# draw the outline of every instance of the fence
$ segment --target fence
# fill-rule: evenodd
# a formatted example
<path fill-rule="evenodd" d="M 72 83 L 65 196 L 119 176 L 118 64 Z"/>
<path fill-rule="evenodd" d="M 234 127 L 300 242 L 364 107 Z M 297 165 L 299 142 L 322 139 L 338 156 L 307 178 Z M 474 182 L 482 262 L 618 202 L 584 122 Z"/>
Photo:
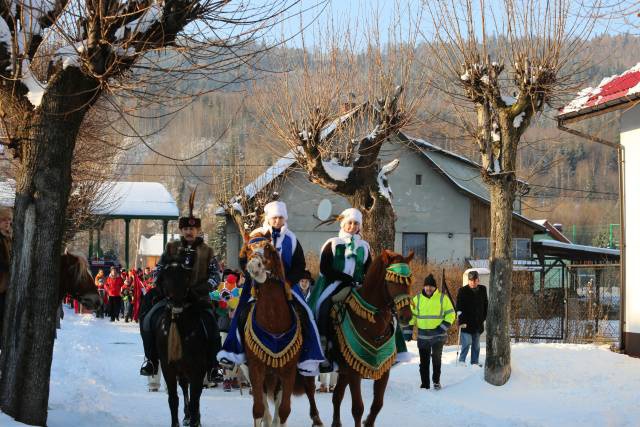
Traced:
<path fill-rule="evenodd" d="M 559 341 L 576 343 L 591 342 L 613 342 L 619 340 L 620 300 L 620 287 L 619 266 L 612 264 L 566 265 L 560 264 L 547 267 L 544 275 L 532 274 L 528 277 L 521 277 L 513 282 L 511 306 L 511 336 L 517 341 Z M 544 283 L 535 282 L 544 276 Z"/>

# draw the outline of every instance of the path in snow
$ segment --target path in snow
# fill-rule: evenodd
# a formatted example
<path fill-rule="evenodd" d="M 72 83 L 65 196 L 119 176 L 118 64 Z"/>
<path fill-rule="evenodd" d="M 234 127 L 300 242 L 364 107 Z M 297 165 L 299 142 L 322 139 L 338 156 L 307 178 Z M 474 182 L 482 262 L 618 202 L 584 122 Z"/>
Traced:
<path fill-rule="evenodd" d="M 605 348 L 592 345 L 535 344 L 513 344 L 512 349 L 513 371 L 511 379 L 504 387 L 494 387 L 482 381 L 482 368 L 455 365 L 456 347 L 445 347 L 441 391 L 419 389 L 417 357 L 412 362 L 393 368 L 378 426 L 429 427 L 447 426 L 635 426 L 640 418 L 640 360 L 612 353 Z M 67 310 L 55 348 L 52 370 L 49 427 L 83 426 L 169 426 L 170 420 L 166 393 L 147 393 L 146 379 L 138 375 L 143 355 L 137 324 L 113 323 L 87 315 L 76 315 Z M 251 424 L 251 397 L 237 392 L 225 393 L 220 389 L 204 390 L 201 407 L 203 426 L 243 427 Z M 309 426 L 307 398 L 299 397 L 294 400 L 288 426 Z M 322 419 L 328 427 L 332 415 L 331 394 L 319 394 L 317 399 Z M 352 425 L 348 391 L 342 406 L 342 419 L 345 426 Z M 367 408 L 371 401 L 371 381 L 365 381 L 363 387 Z M 0 426 L 22 426 L 0 413 Z M 409 349 L 416 354 L 415 343 L 410 343 Z"/>

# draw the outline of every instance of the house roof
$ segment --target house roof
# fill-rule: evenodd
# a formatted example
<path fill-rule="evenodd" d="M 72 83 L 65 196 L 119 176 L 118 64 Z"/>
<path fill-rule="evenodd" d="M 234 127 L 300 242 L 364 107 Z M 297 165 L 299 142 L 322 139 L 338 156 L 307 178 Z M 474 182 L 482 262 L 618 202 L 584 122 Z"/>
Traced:
<path fill-rule="evenodd" d="M 532 243 L 532 248 L 535 253 L 547 257 L 557 257 L 574 261 L 599 261 L 614 262 L 619 261 L 620 255 L 620 250 L 596 247 L 591 246 L 565 243 L 553 240 L 542 240 Z"/>
<path fill-rule="evenodd" d="M 561 242 L 570 244 L 572 243 L 556 226 L 552 224 L 546 219 L 540 220 L 533 220 L 533 222 L 537 223 L 545 228 L 549 236 L 553 237 L 556 240 Z"/>
<path fill-rule="evenodd" d="M 490 195 L 486 185 L 482 180 L 479 164 L 465 157 L 439 147 L 421 139 L 412 138 L 401 132 L 398 139 L 418 151 L 456 187 L 463 192 L 486 203 L 490 203 Z M 259 191 L 291 167 L 296 164 L 294 152 L 290 151 L 245 188 L 245 194 L 250 198 L 254 197 Z M 545 231 L 545 227 L 515 212 L 515 216 L 536 230 Z"/>
<path fill-rule="evenodd" d="M 623 107 L 626 103 L 640 99 L 640 62 L 633 67 L 619 75 L 604 78 L 596 88 L 590 87 L 581 90 L 573 100 L 559 111 L 558 119 L 565 121 L 589 114 L 594 113 L 603 113 L 608 110 L 619 108 Z"/>
<path fill-rule="evenodd" d="M 490 196 L 489 191 L 480 174 L 481 166 L 477 163 L 469 159 L 447 150 L 441 148 L 424 140 L 410 137 L 400 132 L 400 139 L 404 142 L 412 145 L 444 176 L 456 187 L 463 192 L 486 203 L 490 203 Z M 526 223 L 531 227 L 537 230 L 542 231 L 546 230 L 543 226 L 515 212 L 514 216 Z"/>

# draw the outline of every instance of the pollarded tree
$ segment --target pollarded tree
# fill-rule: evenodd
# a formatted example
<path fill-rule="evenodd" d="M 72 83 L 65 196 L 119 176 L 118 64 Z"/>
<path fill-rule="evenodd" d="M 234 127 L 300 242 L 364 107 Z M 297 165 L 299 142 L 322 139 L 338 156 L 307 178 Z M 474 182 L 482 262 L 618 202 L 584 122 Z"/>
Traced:
<path fill-rule="evenodd" d="M 380 165 L 380 154 L 383 143 L 395 135 L 414 118 L 416 110 L 426 91 L 428 80 L 414 70 L 416 26 L 420 17 L 413 16 L 409 23 L 389 31 L 389 40 L 385 45 L 381 43 L 376 24 L 356 28 L 329 26 L 320 33 L 313 49 L 303 49 L 300 57 L 284 58 L 283 62 L 290 65 L 291 71 L 275 78 L 263 88 L 258 88 L 259 110 L 271 134 L 290 149 L 289 153 L 306 172 L 310 181 L 345 198 L 363 213 L 363 237 L 368 240 L 375 254 L 394 246 L 395 232 L 395 215 L 388 178 L 400 162 L 396 159 L 384 165 Z"/>
<path fill-rule="evenodd" d="M 489 312 L 487 318 L 487 351 L 484 380 L 495 385 L 504 385 L 511 374 L 509 318 L 512 277 L 512 215 L 517 186 L 517 164 L 518 144 L 533 119 L 561 95 L 571 90 L 581 66 L 573 61 L 573 56 L 583 45 L 593 25 L 591 10 L 584 2 L 525 0 L 500 0 L 494 1 L 450 0 L 422 3 L 432 19 L 432 34 L 426 34 L 428 53 L 425 65 L 435 72 L 434 86 L 449 98 L 449 104 L 457 114 L 464 134 L 477 145 L 482 161 L 482 175 L 490 190 L 491 210 Z"/>
<path fill-rule="evenodd" d="M 195 80 L 211 79 L 221 81 L 243 75 L 237 69 L 252 63 L 266 45 L 256 42 L 274 23 L 280 21 L 296 0 L 277 0 L 273 2 L 233 2 L 229 0 L 128 0 L 121 1 L 68 0 L 4 1 L 0 6 L 0 114 L 3 143 L 12 148 L 19 159 L 15 211 L 13 256 L 10 288 L 7 299 L 0 366 L 0 409 L 23 423 L 46 425 L 49 382 L 58 294 L 59 259 L 71 184 L 71 165 L 77 137 L 87 114 L 101 100 L 118 112 L 125 123 L 129 122 L 125 114 L 141 107 L 156 106 L 155 114 L 169 114 L 176 106 L 172 99 L 185 99 L 204 89 Z"/>

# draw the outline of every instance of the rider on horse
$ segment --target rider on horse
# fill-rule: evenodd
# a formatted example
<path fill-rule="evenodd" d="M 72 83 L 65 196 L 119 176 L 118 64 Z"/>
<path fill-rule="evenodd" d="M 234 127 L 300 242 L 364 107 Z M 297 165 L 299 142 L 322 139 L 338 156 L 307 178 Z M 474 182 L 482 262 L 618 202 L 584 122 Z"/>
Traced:
<path fill-rule="evenodd" d="M 332 372 L 331 353 L 332 349 L 336 345 L 328 342 L 330 327 L 330 310 L 334 303 L 345 299 L 352 288 L 357 288 L 363 282 L 364 276 L 371 262 L 370 248 L 368 243 L 359 235 L 362 222 L 362 214 L 358 209 L 348 208 L 339 215 L 340 227 L 339 235 L 326 241 L 321 250 L 320 271 L 320 276 L 309 299 L 309 304 L 315 314 L 326 360 L 319 366 L 322 372 Z"/>
<path fill-rule="evenodd" d="M 209 343 L 207 358 L 211 363 L 207 371 L 211 380 L 217 364 L 215 360 L 215 352 L 219 345 L 219 333 L 209 294 L 211 290 L 215 289 L 220 281 L 220 267 L 212 249 L 203 240 L 200 236 L 201 230 L 201 219 L 193 216 L 193 204 L 194 192 L 191 196 L 189 204 L 189 216 L 179 218 L 180 240 L 167 243 L 165 250 L 156 268 L 156 283 L 160 283 L 158 279 L 169 260 L 178 258 L 183 266 L 191 270 L 190 283 L 185 283 L 191 290 L 191 303 L 200 309 L 201 317 Z M 146 359 L 140 370 L 140 375 L 149 376 L 157 374 L 158 368 L 158 358 L 153 331 L 153 326 L 167 306 L 168 300 L 159 286 L 157 291 L 161 297 L 153 306 L 146 315 L 141 315 L 141 331 Z"/>
<path fill-rule="evenodd" d="M 304 277 L 306 264 L 303 250 L 295 235 L 287 226 L 288 218 L 286 204 L 279 201 L 273 201 L 264 206 L 265 219 L 263 226 L 251 232 L 250 237 L 261 235 L 269 236 L 282 261 L 286 280 L 292 287 L 294 298 L 300 306 L 307 313 L 305 321 L 308 327 L 304 328 L 308 334 L 307 348 L 312 358 L 319 358 L 318 353 L 320 353 L 319 342 L 312 314 L 305 302 L 302 292 L 297 284 Z M 238 330 L 243 331 L 247 316 L 250 303 L 252 283 L 245 283 L 238 307 L 235 313 L 227 336 L 221 350 L 218 354 L 218 360 L 224 365 L 228 366 L 245 363 L 246 359 L 242 341 L 238 339 Z M 313 366 L 307 371 L 299 365 L 299 369 L 303 375 L 317 374 L 317 364 L 321 361 L 309 359 L 309 363 L 304 366 Z M 240 257 L 240 267 L 245 270 L 247 260 Z M 316 341 L 317 345 L 310 342 Z M 244 277 L 250 277 L 247 273 Z"/>

